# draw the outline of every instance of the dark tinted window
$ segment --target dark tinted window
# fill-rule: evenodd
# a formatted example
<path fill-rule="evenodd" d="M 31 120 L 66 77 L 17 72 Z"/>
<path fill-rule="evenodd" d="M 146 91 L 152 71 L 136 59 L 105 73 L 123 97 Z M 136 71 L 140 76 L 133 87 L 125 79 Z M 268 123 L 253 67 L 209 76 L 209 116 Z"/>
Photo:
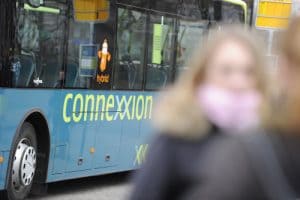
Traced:
<path fill-rule="evenodd" d="M 177 8 L 179 3 L 177 1 L 169 0 L 160 0 L 158 1 L 151 1 L 150 6 L 151 9 L 157 11 L 169 13 L 174 14 L 178 13 L 177 12 Z"/>
<path fill-rule="evenodd" d="M 236 23 L 244 23 L 245 21 L 245 13 L 242 7 L 238 5 L 231 3 L 220 1 L 214 1 L 214 16 L 216 21 L 221 21 L 224 23 L 231 23 L 229 24 Z"/>
<path fill-rule="evenodd" d="M 122 4 L 124 4 L 138 7 L 147 8 L 148 8 L 149 2 L 148 4 L 149 0 L 117 0 L 117 3 Z"/>
<path fill-rule="evenodd" d="M 182 0 L 177 2 L 177 14 L 181 16 L 190 20 L 197 20 L 204 19 L 208 19 L 208 17 L 209 11 L 208 13 L 209 6 L 209 2 L 211 1 L 203 0 Z"/>

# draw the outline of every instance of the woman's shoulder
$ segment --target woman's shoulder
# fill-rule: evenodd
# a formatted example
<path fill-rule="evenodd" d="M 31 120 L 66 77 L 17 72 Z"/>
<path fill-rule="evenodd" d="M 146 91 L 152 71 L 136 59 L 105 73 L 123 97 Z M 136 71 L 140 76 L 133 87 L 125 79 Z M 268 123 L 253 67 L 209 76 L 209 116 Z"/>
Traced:
<path fill-rule="evenodd" d="M 184 138 L 173 136 L 172 134 L 166 133 L 163 132 L 158 134 L 153 137 L 151 144 L 156 146 L 158 145 L 172 147 L 195 147 L 200 146 L 206 143 L 208 143 L 208 141 L 213 140 L 214 137 L 218 137 L 217 134 L 209 134 L 204 137 L 198 138 Z"/>
<path fill-rule="evenodd" d="M 210 146 L 209 142 L 214 140 L 212 135 L 208 135 L 204 138 L 195 139 L 191 140 L 185 139 L 178 137 L 173 136 L 170 134 L 160 133 L 156 135 L 152 138 L 152 139 L 149 146 L 149 156 L 154 157 L 168 157 L 167 161 L 168 160 L 171 160 L 179 157 L 183 159 L 183 160 L 188 159 L 192 156 L 197 155 L 203 154 L 207 151 L 205 150 Z"/>

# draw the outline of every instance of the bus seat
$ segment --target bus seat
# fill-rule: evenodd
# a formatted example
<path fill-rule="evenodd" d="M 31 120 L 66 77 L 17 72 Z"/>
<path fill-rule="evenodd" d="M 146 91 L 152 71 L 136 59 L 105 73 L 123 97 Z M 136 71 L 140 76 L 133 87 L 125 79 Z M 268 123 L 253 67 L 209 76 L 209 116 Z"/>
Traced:
<path fill-rule="evenodd" d="M 132 61 L 131 63 L 127 62 L 126 65 L 128 73 L 128 83 L 129 89 L 134 89 L 134 87 L 136 83 L 137 70 L 135 65 Z"/>
<path fill-rule="evenodd" d="M 68 87 L 76 87 L 77 82 L 78 70 L 78 64 L 77 64 L 73 62 L 68 62 L 67 67 L 67 71 L 65 75 L 66 76 L 65 79 L 65 86 Z"/>
<path fill-rule="evenodd" d="M 129 82 L 128 75 L 129 71 L 128 73 L 128 68 L 126 64 L 123 62 L 121 62 L 119 63 L 120 67 L 119 65 L 118 80 L 118 88 L 123 89 L 129 89 Z"/>
<path fill-rule="evenodd" d="M 48 87 L 52 88 L 56 86 L 57 82 L 58 80 L 59 82 L 59 72 L 61 69 L 62 64 L 60 64 L 55 61 L 50 61 L 46 63 L 45 64 L 43 67 L 43 71 L 42 71 L 40 79 L 43 81 L 42 87 Z"/>
<path fill-rule="evenodd" d="M 149 89 L 160 89 L 161 87 L 165 87 L 168 78 L 167 73 L 164 69 L 156 67 L 149 67 L 147 71 L 147 79 L 146 88 Z"/>
<path fill-rule="evenodd" d="M 135 85 L 136 85 L 137 75 L 137 67 L 132 59 L 130 55 L 123 55 L 122 58 L 122 63 L 120 67 L 120 73 L 122 80 L 128 81 L 127 82 L 126 86 L 127 85 L 126 89 L 134 89 Z"/>
<path fill-rule="evenodd" d="M 32 56 L 22 54 L 22 55 L 19 56 L 20 60 L 21 67 L 20 68 L 20 73 L 16 83 L 16 86 L 23 87 L 28 87 L 32 78 L 32 77 L 34 70 L 34 66 L 35 64 L 33 60 Z"/>

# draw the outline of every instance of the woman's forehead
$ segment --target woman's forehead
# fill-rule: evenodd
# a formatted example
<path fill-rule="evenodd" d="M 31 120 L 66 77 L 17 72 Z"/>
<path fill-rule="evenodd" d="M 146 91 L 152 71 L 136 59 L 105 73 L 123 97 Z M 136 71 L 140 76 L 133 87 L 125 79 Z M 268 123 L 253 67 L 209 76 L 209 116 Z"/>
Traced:
<path fill-rule="evenodd" d="M 227 39 L 229 40 L 224 40 L 223 42 L 219 43 L 212 53 L 212 58 L 211 56 L 210 61 L 223 61 L 224 59 L 230 61 L 237 61 L 244 60 L 251 61 L 255 60 L 255 56 L 254 56 L 251 48 L 243 43 L 236 40 L 231 40 Z"/>

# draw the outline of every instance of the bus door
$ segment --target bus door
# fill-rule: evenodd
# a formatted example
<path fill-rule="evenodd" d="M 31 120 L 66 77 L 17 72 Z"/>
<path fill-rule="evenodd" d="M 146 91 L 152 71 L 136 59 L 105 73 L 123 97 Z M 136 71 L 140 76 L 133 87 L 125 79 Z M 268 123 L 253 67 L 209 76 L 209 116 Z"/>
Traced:
<path fill-rule="evenodd" d="M 117 118 L 123 121 L 122 137 L 121 141 L 120 162 L 122 163 L 122 167 L 129 169 L 136 163 L 135 160 L 140 144 L 141 121 L 143 117 L 143 114 L 136 114 L 136 113 L 145 111 L 142 105 L 146 95 L 142 92 L 145 72 L 145 68 L 144 68 L 146 60 L 145 55 L 145 50 L 148 48 L 146 40 L 147 14 L 145 10 L 136 8 L 135 6 L 142 7 L 146 7 L 146 1 L 128 1 L 118 0 L 117 5 L 117 50 L 114 74 L 114 81 L 113 90 L 123 90 L 119 92 L 120 97 L 120 102 L 125 102 L 120 108 L 120 114 Z"/>
<path fill-rule="evenodd" d="M 77 95 L 82 95 L 83 101 L 83 109 L 78 109 L 83 117 L 77 125 L 69 127 L 79 137 L 70 137 L 69 148 L 69 158 L 68 171 L 75 171 L 112 166 L 117 164 L 122 130 L 122 122 L 113 119 L 117 112 L 117 97 L 110 92 L 112 79 L 112 70 L 114 54 L 114 26 L 115 22 L 114 9 L 112 1 L 104 0 L 74 0 L 73 8 L 74 12 L 74 18 L 70 25 L 68 51 L 68 61 L 65 87 L 70 88 L 74 88 L 87 89 L 75 91 Z"/>

